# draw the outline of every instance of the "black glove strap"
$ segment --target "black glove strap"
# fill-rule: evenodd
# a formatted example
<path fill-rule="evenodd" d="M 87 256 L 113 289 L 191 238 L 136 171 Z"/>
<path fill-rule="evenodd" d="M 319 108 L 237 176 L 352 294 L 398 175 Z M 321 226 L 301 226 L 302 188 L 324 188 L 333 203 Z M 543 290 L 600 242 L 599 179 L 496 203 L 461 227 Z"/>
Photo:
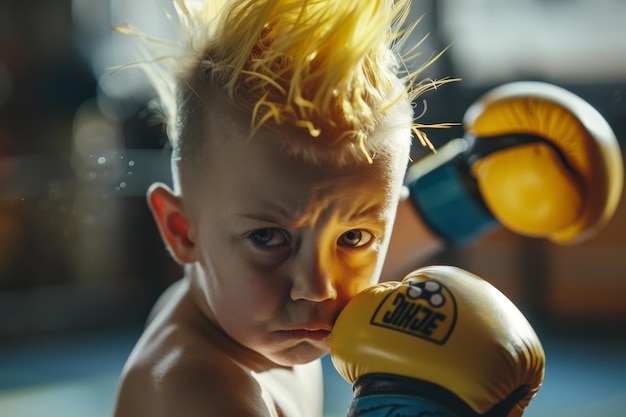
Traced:
<path fill-rule="evenodd" d="M 517 146 L 534 143 L 543 143 L 554 149 L 562 158 L 565 161 L 560 150 L 553 143 L 538 135 L 519 133 L 510 133 L 512 134 L 499 135 L 484 137 L 477 137 L 470 134 L 465 134 L 464 139 L 468 142 L 469 147 L 465 152 L 464 157 L 470 167 L 477 161 L 491 154 L 499 151 Z"/>

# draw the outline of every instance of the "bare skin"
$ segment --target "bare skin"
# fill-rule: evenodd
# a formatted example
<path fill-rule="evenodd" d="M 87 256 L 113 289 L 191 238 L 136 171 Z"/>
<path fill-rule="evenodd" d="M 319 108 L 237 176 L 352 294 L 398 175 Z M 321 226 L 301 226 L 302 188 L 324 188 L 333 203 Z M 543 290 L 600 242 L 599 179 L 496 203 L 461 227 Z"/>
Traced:
<path fill-rule="evenodd" d="M 330 331 L 338 314 L 352 297 L 378 280 L 392 228 L 408 156 L 408 144 L 378 154 L 373 164 L 350 165 L 340 168 L 330 165 L 312 165 L 279 151 L 275 130 L 264 130 L 248 142 L 244 121 L 247 117 L 224 105 L 213 113 L 215 130 L 208 134 L 221 137 L 208 154 L 206 168 L 198 171 L 196 183 L 183 194 L 158 183 L 150 189 L 148 200 L 162 236 L 175 259 L 185 266 L 185 277 L 169 291 L 155 309 L 153 317 L 129 359 L 124 371 L 115 416 L 269 416 L 310 417 L 322 415 L 322 379 L 319 358 L 328 352 Z M 380 130 L 392 141 L 405 140 L 406 130 L 391 124 Z"/>
<path fill-rule="evenodd" d="M 118 400 L 116 415 L 186 416 L 205 415 L 276 416 L 321 416 L 322 397 L 319 388 L 322 383 L 321 369 L 317 361 L 295 367 L 280 367 L 253 351 L 249 350 L 235 342 L 203 316 L 192 297 L 194 290 L 190 288 L 190 281 L 185 278 L 176 283 L 168 292 L 168 299 L 160 312 L 149 324 L 129 360 Z M 286 392 L 284 387 L 301 387 L 305 383 L 311 390 L 296 389 Z"/>

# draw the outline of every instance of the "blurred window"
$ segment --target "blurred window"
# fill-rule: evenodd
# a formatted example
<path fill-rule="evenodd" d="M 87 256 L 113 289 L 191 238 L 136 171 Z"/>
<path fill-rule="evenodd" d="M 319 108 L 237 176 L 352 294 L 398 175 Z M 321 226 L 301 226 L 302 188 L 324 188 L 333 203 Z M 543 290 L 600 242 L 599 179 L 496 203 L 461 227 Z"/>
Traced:
<path fill-rule="evenodd" d="M 626 20 L 626 1 L 622 0 L 438 0 L 440 32 L 445 42 L 454 42 L 449 52 L 458 76 L 463 77 L 466 83 L 479 84 L 494 84 L 512 79 L 535 78 L 571 83 L 604 80 L 620 81 L 626 79 L 626 36 L 623 25 Z"/>

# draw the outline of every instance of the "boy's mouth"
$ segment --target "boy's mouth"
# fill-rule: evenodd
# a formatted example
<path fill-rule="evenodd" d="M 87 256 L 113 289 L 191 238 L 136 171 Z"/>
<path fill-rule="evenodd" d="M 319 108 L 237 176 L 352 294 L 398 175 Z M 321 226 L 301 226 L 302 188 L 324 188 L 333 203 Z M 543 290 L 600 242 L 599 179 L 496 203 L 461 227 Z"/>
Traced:
<path fill-rule="evenodd" d="M 308 339 L 321 342 L 326 341 L 330 339 L 330 331 L 322 329 L 312 330 L 301 329 L 299 330 L 294 330 L 294 336 L 297 338 Z"/>
<path fill-rule="evenodd" d="M 329 342 L 330 338 L 331 331 L 326 328 L 304 327 L 300 328 L 295 328 L 290 330 L 286 330 L 281 332 L 286 338 L 292 339 L 305 340 L 309 340 L 319 342 Z"/>

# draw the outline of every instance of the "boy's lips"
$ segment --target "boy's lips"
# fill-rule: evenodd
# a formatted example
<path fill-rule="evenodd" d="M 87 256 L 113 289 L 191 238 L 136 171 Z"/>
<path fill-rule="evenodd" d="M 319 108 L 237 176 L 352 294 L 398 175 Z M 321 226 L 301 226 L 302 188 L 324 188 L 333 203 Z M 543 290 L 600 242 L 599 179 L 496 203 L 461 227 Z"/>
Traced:
<path fill-rule="evenodd" d="M 325 341 L 329 340 L 330 336 L 330 331 L 321 329 L 316 330 L 296 329 L 288 331 L 290 336 L 296 339 L 307 339 L 317 341 Z"/>
<path fill-rule="evenodd" d="M 326 342 L 330 340 L 331 328 L 327 326 L 323 326 L 304 325 L 281 331 L 281 332 L 285 337 L 293 339 L 306 339 L 316 341 L 322 341 Z"/>

